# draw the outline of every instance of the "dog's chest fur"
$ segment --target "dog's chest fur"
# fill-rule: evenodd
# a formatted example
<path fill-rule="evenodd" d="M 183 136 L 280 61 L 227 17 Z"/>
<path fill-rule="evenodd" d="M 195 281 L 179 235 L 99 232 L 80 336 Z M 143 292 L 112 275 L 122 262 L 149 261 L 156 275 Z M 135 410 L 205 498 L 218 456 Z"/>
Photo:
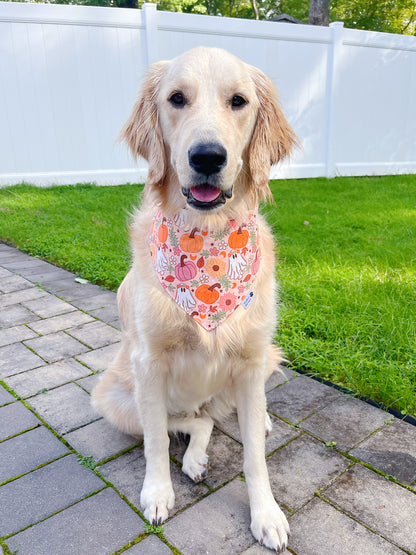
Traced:
<path fill-rule="evenodd" d="M 226 391 L 232 385 L 232 368 L 223 361 L 218 367 L 218 361 L 213 361 L 206 358 L 201 358 L 201 354 L 199 350 L 198 351 L 185 353 L 177 351 L 173 357 L 167 378 L 167 385 L 168 397 L 167 401 L 169 414 L 185 414 L 189 415 L 198 413 L 201 408 L 220 393 Z"/>
<path fill-rule="evenodd" d="M 248 310 L 241 307 L 213 331 L 207 332 L 166 294 L 156 275 L 149 251 L 148 234 L 143 233 L 143 229 L 151 230 L 151 219 L 148 212 L 142 220 L 140 212 L 136 217 L 137 234 L 132 230 L 134 261 L 132 270 L 126 279 L 125 288 L 134 290 L 134 322 L 124 322 L 124 328 L 134 330 L 135 338 L 133 342 L 138 350 L 151 352 L 154 362 L 160 361 L 167 372 L 168 414 L 194 413 L 218 396 L 227 397 L 226 392 L 231 391 L 233 382 L 238 376 L 243 365 L 238 362 L 256 358 L 269 342 L 274 320 L 274 282 L 273 275 L 264 271 L 261 265 L 254 285 L 255 297 Z M 266 243 L 272 242 L 266 229 L 261 222 L 261 247 Z M 272 245 L 266 244 L 266 249 L 272 253 Z M 271 267 L 266 255 L 267 266 Z"/>

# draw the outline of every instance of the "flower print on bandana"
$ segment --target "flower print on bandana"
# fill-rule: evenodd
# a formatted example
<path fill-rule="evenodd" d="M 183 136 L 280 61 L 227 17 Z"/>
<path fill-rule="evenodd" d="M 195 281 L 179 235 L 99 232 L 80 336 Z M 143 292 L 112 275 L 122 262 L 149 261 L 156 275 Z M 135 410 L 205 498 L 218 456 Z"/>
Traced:
<path fill-rule="evenodd" d="M 186 211 L 181 211 L 173 218 L 167 218 L 158 210 L 151 225 L 150 240 L 150 251 L 156 275 L 164 289 L 174 301 L 206 330 L 211 331 L 228 318 L 243 302 L 250 290 L 260 266 L 261 257 L 256 212 L 250 212 L 246 221 L 240 225 L 234 220 L 229 220 L 224 229 L 210 232 L 196 228 L 186 228 Z"/>
<path fill-rule="evenodd" d="M 227 312 L 232 312 L 234 309 L 236 305 L 237 301 L 237 296 L 230 292 L 229 293 L 225 293 L 220 299 L 219 301 L 219 305 L 220 309 L 224 310 Z"/>
<path fill-rule="evenodd" d="M 218 278 L 225 273 L 226 265 L 225 260 L 220 258 L 212 257 L 207 260 L 205 264 L 205 271 L 212 277 Z"/>

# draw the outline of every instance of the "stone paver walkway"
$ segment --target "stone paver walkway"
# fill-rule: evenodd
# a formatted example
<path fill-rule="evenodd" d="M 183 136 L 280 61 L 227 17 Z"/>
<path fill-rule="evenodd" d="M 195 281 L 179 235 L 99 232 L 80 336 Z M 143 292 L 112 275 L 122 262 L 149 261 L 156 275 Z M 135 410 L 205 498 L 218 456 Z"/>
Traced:
<path fill-rule="evenodd" d="M 145 465 L 142 442 L 112 429 L 90 406 L 90 390 L 117 350 L 120 337 L 115 294 L 91 284 L 78 284 L 72 274 L 0 243 L 0 538 L 4 553 L 23 555 L 104 555 L 126 551 L 127 555 L 182 553 L 186 555 L 225 554 L 258 555 L 269 551 L 255 544 L 250 532 L 248 500 L 242 473 L 243 450 L 235 416 L 214 431 L 209 447 L 210 467 L 206 480 L 196 486 L 180 471 L 185 445 L 176 439 L 171 439 L 171 468 L 177 504 L 161 535 L 147 534 L 138 503 Z M 332 388 L 285 369 L 267 384 L 268 407 L 275 427 L 267 442 L 267 460 L 274 495 L 288 516 L 292 534 L 287 552 L 303 555 L 349 554 L 368 555 L 416 553 L 416 428 L 376 408 Z"/>

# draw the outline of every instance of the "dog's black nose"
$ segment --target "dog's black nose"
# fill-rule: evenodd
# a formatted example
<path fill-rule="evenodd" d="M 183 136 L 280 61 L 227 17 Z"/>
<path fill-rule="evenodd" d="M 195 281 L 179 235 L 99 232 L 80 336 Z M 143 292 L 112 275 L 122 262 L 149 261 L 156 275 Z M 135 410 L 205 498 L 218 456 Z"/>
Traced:
<path fill-rule="evenodd" d="M 221 144 L 217 143 L 210 143 L 202 144 L 202 143 L 190 148 L 188 152 L 188 158 L 190 166 L 197 172 L 202 174 L 209 175 L 218 173 L 226 164 L 227 160 L 227 152 Z"/>

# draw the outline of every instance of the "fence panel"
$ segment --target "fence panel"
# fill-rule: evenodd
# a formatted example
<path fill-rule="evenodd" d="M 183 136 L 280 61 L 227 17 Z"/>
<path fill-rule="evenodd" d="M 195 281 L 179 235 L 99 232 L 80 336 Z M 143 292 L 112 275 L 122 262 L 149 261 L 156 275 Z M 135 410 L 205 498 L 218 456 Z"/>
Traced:
<path fill-rule="evenodd" d="M 279 90 L 284 110 L 301 141 L 304 149 L 295 153 L 290 162 L 272 169 L 271 177 L 301 177 L 403 173 L 416 173 L 416 38 L 343 29 L 342 24 L 332 24 L 329 28 L 163 12 L 157 12 L 155 4 L 145 4 L 143 10 L 0 2 L 0 186 L 24 181 L 41 185 L 94 181 L 100 184 L 112 184 L 144 180 L 147 166 L 143 160 L 135 167 L 124 147 L 114 143 L 136 97 L 139 82 L 150 63 L 159 59 L 169 59 L 199 44 L 224 48 L 261 69 L 272 78 Z"/>
<path fill-rule="evenodd" d="M 416 172 L 416 80 L 416 38 L 374 33 L 361 33 L 351 30 L 344 30 L 342 54 L 340 62 L 342 70 L 339 75 L 337 95 L 338 107 L 336 116 L 337 128 L 336 155 L 338 172 L 345 175 L 360 175 L 364 173 L 382 174 L 412 172 Z"/>

